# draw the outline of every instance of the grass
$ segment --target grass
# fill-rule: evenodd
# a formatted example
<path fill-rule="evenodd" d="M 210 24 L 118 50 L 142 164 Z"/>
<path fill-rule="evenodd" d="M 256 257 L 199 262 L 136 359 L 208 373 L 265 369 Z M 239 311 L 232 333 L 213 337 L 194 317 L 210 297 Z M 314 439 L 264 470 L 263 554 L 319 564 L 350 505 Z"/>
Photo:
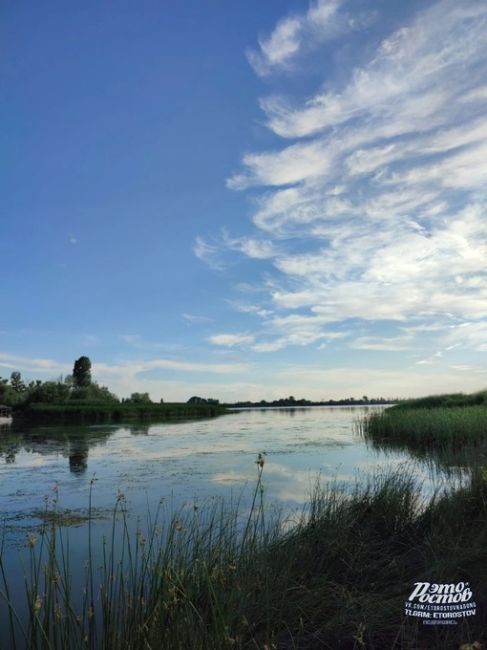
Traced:
<path fill-rule="evenodd" d="M 401 401 L 394 408 L 397 410 L 422 409 L 465 407 L 482 405 L 487 406 L 487 391 L 480 391 L 470 394 L 458 393 L 433 395 L 420 398 Z"/>
<path fill-rule="evenodd" d="M 225 409 L 221 405 L 205 404 L 172 403 L 152 404 L 107 402 L 83 402 L 79 401 L 58 404 L 44 403 L 32 403 L 21 410 L 20 415 L 30 422 L 45 424 L 84 423 L 101 423 L 149 420 L 157 421 L 211 417 L 224 413 Z"/>
<path fill-rule="evenodd" d="M 101 554 L 95 553 L 95 539 L 89 523 L 84 584 L 75 586 L 72 582 L 67 534 L 52 517 L 42 536 L 29 537 L 30 563 L 26 570 L 27 617 L 19 621 L 11 599 L 4 565 L 0 558 L 0 575 L 4 576 L 2 595 L 10 614 L 9 647 L 40 649 L 186 649 L 199 650 L 256 649 L 412 649 L 458 648 L 460 644 L 487 641 L 487 485 L 485 471 L 473 473 L 469 486 L 456 492 L 438 494 L 426 504 L 421 498 L 419 487 L 406 471 L 377 476 L 351 493 L 343 491 L 338 484 L 315 488 L 303 513 L 289 521 L 265 508 L 262 483 L 263 457 L 257 460 L 258 477 L 250 509 L 221 502 L 164 517 L 161 511 L 148 516 L 146 525 L 131 533 L 125 497 L 121 494 L 114 507 L 111 536 L 103 541 Z M 478 606 L 477 615 L 454 626 L 426 626 L 403 615 L 405 600 L 417 581 L 444 582 L 470 581 Z"/>
<path fill-rule="evenodd" d="M 405 403 L 384 410 L 380 412 L 374 412 L 368 415 L 358 423 L 358 428 L 366 440 L 381 445 L 401 445 L 409 448 L 423 450 L 459 450 L 466 446 L 471 447 L 481 445 L 487 441 L 487 405 L 455 406 L 436 406 L 420 407 L 409 405 Z"/>

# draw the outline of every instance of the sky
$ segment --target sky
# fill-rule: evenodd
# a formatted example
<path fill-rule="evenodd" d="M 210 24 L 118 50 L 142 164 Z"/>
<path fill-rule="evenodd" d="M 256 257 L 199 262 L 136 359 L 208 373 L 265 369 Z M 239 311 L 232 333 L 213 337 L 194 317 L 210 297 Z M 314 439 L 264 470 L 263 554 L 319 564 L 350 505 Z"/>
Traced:
<path fill-rule="evenodd" d="M 90 356 L 94 379 L 121 396 L 148 391 L 153 400 L 184 401 L 194 394 L 226 401 L 272 399 L 290 395 L 318 400 L 351 397 L 404 397 L 487 388 L 487 10 L 486 0 L 303 0 L 187 1 L 181 4 L 154 0 L 70 3 L 4 0 L 0 14 L 0 376 L 19 370 L 25 379 L 52 379 L 71 372 L 76 357 Z"/>

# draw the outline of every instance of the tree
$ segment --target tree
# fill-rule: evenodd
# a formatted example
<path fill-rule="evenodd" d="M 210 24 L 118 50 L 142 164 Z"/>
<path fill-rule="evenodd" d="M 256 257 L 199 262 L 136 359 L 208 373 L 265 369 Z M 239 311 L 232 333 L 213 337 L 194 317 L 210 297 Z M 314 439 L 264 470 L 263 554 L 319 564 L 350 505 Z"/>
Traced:
<path fill-rule="evenodd" d="M 17 371 L 11 372 L 10 383 L 12 388 L 16 393 L 20 393 L 26 391 L 26 387 L 21 377 L 21 373 Z"/>
<path fill-rule="evenodd" d="M 135 392 L 131 394 L 130 399 L 129 401 L 135 403 L 143 404 L 147 404 L 151 403 L 151 399 L 150 398 L 149 393 L 146 392 L 144 393 Z"/>
<path fill-rule="evenodd" d="M 32 387 L 27 398 L 27 402 L 56 403 L 63 403 L 69 398 L 70 388 L 64 383 L 53 381 L 47 381 L 45 382 L 40 382 Z"/>
<path fill-rule="evenodd" d="M 207 404 L 207 400 L 204 398 L 197 396 L 193 396 L 187 400 L 187 403 L 190 404 L 196 405 Z"/>
<path fill-rule="evenodd" d="M 85 356 L 82 356 L 76 360 L 75 360 L 72 374 L 73 382 L 76 387 L 85 387 L 90 386 L 91 382 L 91 362 L 89 358 Z"/>

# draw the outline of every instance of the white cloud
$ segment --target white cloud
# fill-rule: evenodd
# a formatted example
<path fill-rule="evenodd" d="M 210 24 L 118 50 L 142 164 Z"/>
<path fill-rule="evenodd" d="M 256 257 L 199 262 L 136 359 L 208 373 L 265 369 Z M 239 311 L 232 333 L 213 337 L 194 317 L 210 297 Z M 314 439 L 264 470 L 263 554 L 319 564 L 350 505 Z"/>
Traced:
<path fill-rule="evenodd" d="M 234 374 L 247 371 L 249 368 L 248 364 L 238 363 L 220 364 L 200 362 L 191 362 L 169 359 L 152 359 L 148 360 L 134 360 L 122 362 L 117 364 L 93 363 L 93 374 L 98 372 L 105 375 L 116 374 L 120 372 L 126 372 L 131 376 L 155 370 L 172 370 L 192 373 L 229 374 Z"/>
<path fill-rule="evenodd" d="M 277 69 L 285 69 L 304 49 L 308 50 L 321 42 L 334 38 L 358 23 L 351 21 L 347 16 L 338 14 L 344 0 L 315 0 L 309 7 L 306 13 L 293 15 L 280 20 L 270 35 L 259 39 L 259 50 L 248 50 L 247 57 L 257 74 L 264 76 Z"/>
<path fill-rule="evenodd" d="M 241 247 L 240 250 L 249 257 L 257 259 L 265 259 L 274 257 L 276 254 L 273 243 L 268 240 L 259 240 L 247 238 L 248 239 L 242 239 L 240 243 Z"/>
<path fill-rule="evenodd" d="M 348 83 L 340 90 L 331 90 L 317 95 L 306 102 L 303 108 L 294 109 L 274 100 L 264 105 L 269 117 L 269 126 L 278 134 L 285 137 L 299 137 L 311 135 L 331 126 L 341 125 L 355 118 L 367 118 L 372 121 L 368 126 L 377 127 L 379 117 L 382 129 L 390 129 L 391 124 L 395 132 L 402 122 L 408 131 L 424 131 L 445 122 L 446 115 L 457 113 L 456 106 L 448 106 L 449 98 L 461 97 L 480 85 L 484 79 L 481 67 L 469 66 L 469 75 L 464 74 L 465 68 L 474 61 L 485 62 L 486 25 L 485 4 L 477 1 L 467 1 L 460 4 L 451 0 L 444 0 L 424 11 L 408 26 L 399 29 L 383 42 L 369 62 L 354 70 Z M 448 78 L 450 86 L 443 84 Z M 421 117 L 423 122 L 415 123 Z"/>
<path fill-rule="evenodd" d="M 245 155 L 243 161 L 249 172 L 243 175 L 239 174 L 229 179 L 226 185 L 231 189 L 244 189 L 252 185 L 267 185 L 274 186 L 296 183 L 311 178 L 321 176 L 329 170 L 331 163 L 331 158 L 323 143 L 319 142 L 292 145 L 278 152 Z"/>
<path fill-rule="evenodd" d="M 301 103 L 276 94 L 260 102 L 275 135 L 299 140 L 271 151 L 247 153 L 242 159 L 242 169 L 227 182 L 233 190 L 265 185 L 252 221 L 256 229 L 269 243 L 286 241 L 270 259 L 275 273 L 265 276 L 263 302 L 275 312 L 256 334 L 253 348 L 257 351 L 277 350 L 290 345 L 322 344 L 329 323 L 395 321 L 403 326 L 427 327 L 436 320 L 472 321 L 478 325 L 487 319 L 487 191 L 487 134 L 485 78 L 487 74 L 487 5 L 477 0 L 443 0 L 420 11 L 410 22 L 389 35 L 366 61 L 340 74 L 340 83 L 327 75 L 325 89 Z M 259 55 L 267 73 L 293 60 L 301 51 L 301 31 L 308 18 L 304 15 L 282 21 Z M 370 351 L 407 350 L 428 334 L 417 329 L 414 335 L 378 336 L 356 332 L 352 346 Z M 487 350 L 483 333 L 473 331 L 465 344 L 479 351 Z"/>
<path fill-rule="evenodd" d="M 225 334 L 217 334 L 210 337 L 209 340 L 212 344 L 222 346 L 228 347 L 232 347 L 246 345 L 251 344 L 254 340 L 254 336 L 247 334 Z"/>
<path fill-rule="evenodd" d="M 211 318 L 206 316 L 201 315 L 197 315 L 186 313 L 182 313 L 182 318 L 190 323 L 195 324 L 202 324 L 209 323 L 214 321 L 215 320 Z"/>
<path fill-rule="evenodd" d="M 0 366 L 11 371 L 18 371 L 32 373 L 40 373 L 44 375 L 47 373 L 54 375 L 71 372 L 72 368 L 72 364 L 68 364 L 56 361 L 51 359 L 26 357 L 5 352 L 0 352 Z"/>
<path fill-rule="evenodd" d="M 276 256 L 277 252 L 274 243 L 268 239 L 244 237 L 232 237 L 224 230 L 223 237 L 222 248 L 224 247 L 231 250 L 240 252 L 248 257 L 256 259 L 268 259 Z"/>
<path fill-rule="evenodd" d="M 353 341 L 351 347 L 358 349 L 367 350 L 385 351 L 396 352 L 414 349 L 414 345 L 411 336 L 399 336 L 397 337 L 360 337 Z"/>
<path fill-rule="evenodd" d="M 193 251 L 196 257 L 197 257 L 215 270 L 223 270 L 225 266 L 220 258 L 220 246 L 216 244 L 211 244 L 202 237 L 197 235 L 193 249 Z"/>
<path fill-rule="evenodd" d="M 305 366 L 294 367 L 281 371 L 278 375 L 278 380 L 282 382 L 292 380 L 299 386 L 310 386 L 315 396 L 318 394 L 325 398 L 335 399 L 346 395 L 360 397 L 365 394 L 369 396 L 392 398 L 401 397 L 419 397 L 433 390 L 439 393 L 455 392 L 462 391 L 467 392 L 479 390 L 485 387 L 485 378 L 479 373 L 475 375 L 466 375 L 464 371 L 454 369 L 450 372 L 446 372 L 441 368 L 436 371 L 426 366 L 412 369 L 404 368 L 393 370 L 387 367 L 337 367 L 325 368 Z"/>

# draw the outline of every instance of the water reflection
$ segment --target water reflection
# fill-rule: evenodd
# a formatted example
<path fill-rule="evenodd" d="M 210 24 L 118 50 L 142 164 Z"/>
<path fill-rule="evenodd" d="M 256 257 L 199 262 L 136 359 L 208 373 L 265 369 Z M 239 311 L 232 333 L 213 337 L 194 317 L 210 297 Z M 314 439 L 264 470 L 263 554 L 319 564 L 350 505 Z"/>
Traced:
<path fill-rule="evenodd" d="M 368 445 L 353 429 L 354 420 L 375 407 L 333 407 L 263 408 L 235 412 L 215 419 L 157 424 L 131 423 L 127 425 L 99 426 L 10 427 L 1 431 L 0 439 L 0 509 L 13 525 L 42 505 L 42 498 L 51 491 L 54 484 L 58 486 L 63 507 L 76 511 L 86 507 L 92 478 L 97 476 L 93 496 L 96 507 L 108 512 L 112 510 L 119 490 L 128 496 L 134 516 L 145 515 L 149 501 L 169 498 L 177 505 L 190 501 L 196 497 L 238 497 L 243 490 L 252 491 L 256 476 L 255 460 L 258 453 L 267 453 L 263 481 L 267 502 L 280 502 L 289 508 L 299 507 L 308 497 L 318 476 L 322 482 L 337 480 L 353 484 L 359 471 L 364 477 L 380 466 L 394 468 L 405 462 L 411 463 L 418 478 L 431 486 L 448 480 L 455 468 L 468 466 L 470 462 L 466 452 L 453 461 L 419 454 L 411 450 Z"/>
<path fill-rule="evenodd" d="M 368 448 L 386 457 L 400 453 L 407 453 L 411 458 L 416 460 L 423 465 L 429 468 L 431 472 L 442 472 L 446 475 L 455 478 L 461 478 L 471 475 L 472 470 L 484 466 L 487 462 L 487 441 L 480 444 L 470 445 L 464 445 L 458 448 L 454 448 L 442 446 L 432 447 L 423 447 L 412 444 L 408 441 L 401 442 L 396 440 L 365 438 L 365 443 Z"/>
<path fill-rule="evenodd" d="M 3 427 L 0 431 L 0 457 L 9 465 L 15 465 L 19 454 L 23 456 L 23 463 L 26 455 L 46 457 L 60 456 L 68 460 L 69 471 L 77 476 L 85 473 L 88 467 L 89 448 L 105 444 L 107 439 L 114 433 L 115 429 L 111 427 L 104 428 L 100 427 L 41 427 L 23 428 L 18 426 Z"/>
<path fill-rule="evenodd" d="M 132 435 L 142 435 L 147 436 L 149 433 L 150 426 L 151 425 L 147 424 L 140 423 L 135 425 L 132 424 L 128 427 L 131 434 Z"/>

